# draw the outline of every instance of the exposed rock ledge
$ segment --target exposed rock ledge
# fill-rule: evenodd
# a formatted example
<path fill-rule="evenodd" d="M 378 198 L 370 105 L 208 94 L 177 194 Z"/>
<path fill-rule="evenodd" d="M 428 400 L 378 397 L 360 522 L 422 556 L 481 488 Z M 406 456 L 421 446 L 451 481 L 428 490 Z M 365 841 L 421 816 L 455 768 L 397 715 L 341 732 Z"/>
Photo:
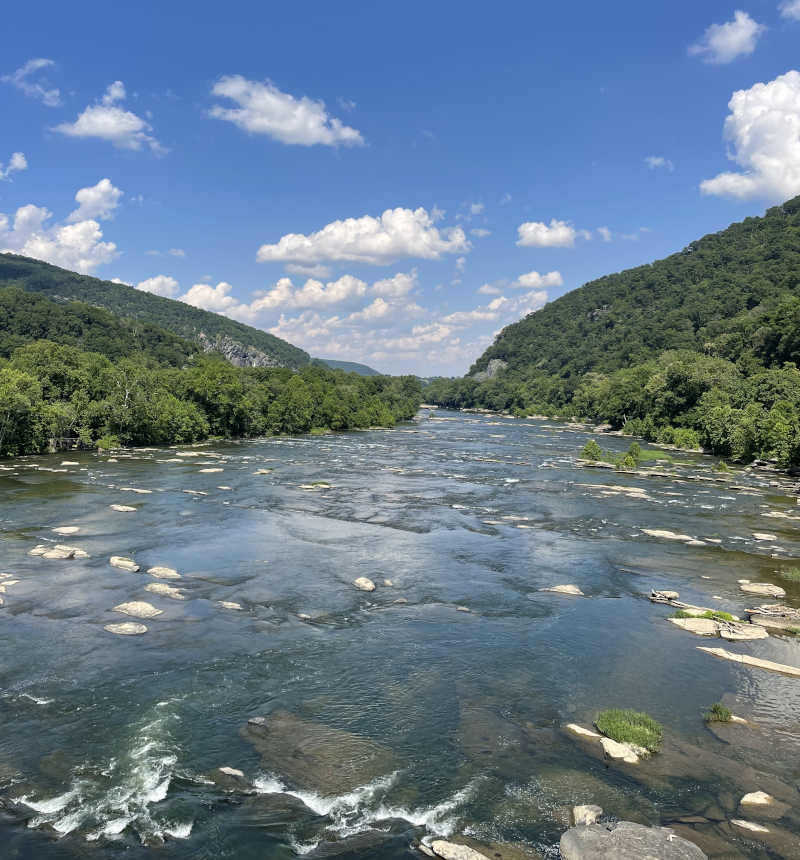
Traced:
<path fill-rule="evenodd" d="M 576 826 L 566 831 L 561 837 L 560 848 L 562 860 L 626 860 L 642 860 L 646 858 L 657 858 L 661 860 L 707 860 L 707 855 L 695 844 L 676 835 L 671 829 L 662 827 L 650 827 L 626 821 L 621 821 L 614 824 L 597 824 Z"/>
<path fill-rule="evenodd" d="M 239 367 L 272 367 L 281 366 L 280 362 L 252 346 L 246 345 L 234 340 L 227 335 L 219 334 L 213 339 L 201 331 L 195 338 L 204 352 L 217 352 L 224 356 L 232 365 Z"/>

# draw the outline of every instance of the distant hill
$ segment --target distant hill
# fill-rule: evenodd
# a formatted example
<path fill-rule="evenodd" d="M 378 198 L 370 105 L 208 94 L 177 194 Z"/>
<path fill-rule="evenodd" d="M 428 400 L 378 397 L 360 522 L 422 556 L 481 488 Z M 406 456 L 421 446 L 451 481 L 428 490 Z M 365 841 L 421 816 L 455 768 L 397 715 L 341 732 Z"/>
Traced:
<path fill-rule="evenodd" d="M 100 354 L 113 360 L 138 354 L 157 364 L 180 366 L 200 350 L 198 345 L 149 323 L 124 321 L 105 310 L 80 302 L 56 302 L 38 294 L 32 294 L 15 287 L 0 287 L 0 357 L 8 358 L 17 347 L 42 339 Z"/>
<path fill-rule="evenodd" d="M 377 376 L 382 375 L 380 372 L 366 365 L 355 362 L 343 361 L 331 359 L 318 358 L 314 358 L 311 363 L 324 365 L 333 369 L 338 369 L 347 372 L 353 372 L 363 376 Z"/>
<path fill-rule="evenodd" d="M 311 358 L 306 352 L 268 333 L 240 323 L 223 316 L 196 308 L 182 302 L 150 294 L 128 286 L 74 273 L 40 261 L 12 254 L 0 254 L 0 286 L 15 286 L 58 302 L 78 301 L 107 310 L 125 320 L 135 320 L 171 333 L 196 344 L 204 351 L 218 351 L 236 366 L 283 366 L 297 369 L 309 363 Z"/>

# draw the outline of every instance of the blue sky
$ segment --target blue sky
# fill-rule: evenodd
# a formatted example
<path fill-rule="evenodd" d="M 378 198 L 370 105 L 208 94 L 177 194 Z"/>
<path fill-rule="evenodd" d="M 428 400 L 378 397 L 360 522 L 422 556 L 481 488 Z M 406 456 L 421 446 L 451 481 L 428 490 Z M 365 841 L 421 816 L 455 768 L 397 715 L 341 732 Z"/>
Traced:
<path fill-rule="evenodd" d="M 800 193 L 800 0 L 741 2 L 412 3 L 262 4 L 243 3 L 19 4 L 4 11 L 6 38 L 0 66 L 0 247 L 207 307 L 275 333 L 317 355 L 365 362 L 387 372 L 462 374 L 504 325 L 592 278 L 665 256 L 698 237 Z"/>

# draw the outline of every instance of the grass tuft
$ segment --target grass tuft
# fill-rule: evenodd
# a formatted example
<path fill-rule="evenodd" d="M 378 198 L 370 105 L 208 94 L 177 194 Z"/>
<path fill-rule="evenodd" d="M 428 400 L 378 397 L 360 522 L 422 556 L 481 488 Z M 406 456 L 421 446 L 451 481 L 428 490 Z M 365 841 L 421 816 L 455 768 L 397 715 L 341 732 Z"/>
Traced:
<path fill-rule="evenodd" d="M 708 610 L 701 614 L 695 614 L 683 610 L 679 610 L 671 617 L 678 618 L 700 618 L 709 619 L 717 621 L 727 621 L 732 622 L 736 620 L 732 614 L 722 611 Z"/>
<path fill-rule="evenodd" d="M 779 575 L 786 580 L 795 583 L 800 583 L 800 567 L 794 567 L 790 568 L 784 568 L 779 571 Z"/>
<path fill-rule="evenodd" d="M 714 703 L 704 717 L 706 722 L 730 722 L 732 715 L 731 711 L 720 703 Z"/>
<path fill-rule="evenodd" d="M 601 712 L 595 722 L 597 729 L 606 736 L 621 743 L 628 743 L 643 747 L 651 752 L 656 752 L 660 749 L 663 737 L 663 730 L 662 725 L 645 713 L 624 709 L 612 709 Z"/>

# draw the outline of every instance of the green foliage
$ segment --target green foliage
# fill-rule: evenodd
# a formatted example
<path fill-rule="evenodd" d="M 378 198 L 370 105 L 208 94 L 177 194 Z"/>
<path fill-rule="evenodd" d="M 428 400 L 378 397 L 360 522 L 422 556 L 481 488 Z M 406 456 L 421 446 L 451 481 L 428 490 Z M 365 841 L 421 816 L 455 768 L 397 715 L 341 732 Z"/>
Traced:
<path fill-rule="evenodd" d="M 111 450 L 120 447 L 119 439 L 115 436 L 109 434 L 105 434 L 97 439 L 95 443 L 97 448 L 101 450 Z"/>
<path fill-rule="evenodd" d="M 491 359 L 503 359 L 508 367 L 492 379 L 481 382 L 471 376 L 458 380 L 434 380 L 423 393 L 426 401 L 455 408 L 472 407 L 584 417 L 646 439 L 693 450 L 701 448 L 731 460 L 748 462 L 758 457 L 775 461 L 782 469 L 800 465 L 800 205 L 800 197 L 769 210 L 764 217 L 748 219 L 698 241 L 666 259 L 589 282 L 503 330 L 470 371 L 483 371 Z"/>
<path fill-rule="evenodd" d="M 595 722 L 597 729 L 603 734 L 610 738 L 619 742 L 633 744 L 644 748 L 652 752 L 656 752 L 660 749 L 663 738 L 663 730 L 662 725 L 645 713 L 622 709 L 612 709 L 601 712 Z"/>
<path fill-rule="evenodd" d="M 700 618 L 718 621 L 726 621 L 731 622 L 736 620 L 732 614 L 722 611 L 708 610 L 700 614 L 684 611 L 686 610 L 679 610 L 671 617 L 676 618 Z"/>
<path fill-rule="evenodd" d="M 219 349 L 230 342 L 257 350 L 279 365 L 295 368 L 306 366 L 311 361 L 307 353 L 268 333 L 182 302 L 154 295 L 128 286 L 74 273 L 40 261 L 12 254 L 0 254 L 0 286 L 16 286 L 32 293 L 60 302 L 81 302 L 91 306 L 93 311 L 104 309 L 128 322 L 140 344 L 140 350 L 149 354 L 161 363 L 176 363 L 156 354 L 156 350 L 146 342 L 151 338 L 150 329 L 156 329 L 155 340 L 163 338 L 164 330 L 171 332 L 175 343 L 164 342 L 164 352 L 175 352 L 186 348 L 186 342 L 199 343 L 207 350 Z M 41 327 L 38 333 L 29 332 L 35 338 L 49 338 L 106 354 L 113 358 L 131 352 L 113 353 L 113 344 L 104 347 L 96 342 L 84 342 L 79 331 L 72 333 L 66 330 L 64 338 L 49 324 Z M 3 309 L 0 305 L 0 330 L 3 330 Z M 84 307 L 74 312 L 79 316 L 88 314 Z M 8 354 L 16 344 L 5 342 Z"/>
<path fill-rule="evenodd" d="M 713 467 L 713 471 L 721 473 L 730 473 L 731 469 L 724 460 L 719 460 Z"/>
<path fill-rule="evenodd" d="M 732 714 L 730 710 L 720 703 L 714 703 L 704 717 L 706 722 L 730 722 L 731 720 Z"/>
<path fill-rule="evenodd" d="M 379 371 L 361 363 L 330 359 L 314 358 L 310 360 L 314 364 L 348 372 L 356 373 L 360 375 L 371 376 L 376 376 L 381 375 Z"/>
<path fill-rule="evenodd" d="M 800 567 L 794 567 L 790 568 L 784 568 L 779 571 L 779 575 L 786 580 L 795 583 L 800 583 Z"/>
<path fill-rule="evenodd" d="M 597 461 L 602 459 L 603 452 L 598 443 L 594 440 L 589 440 L 581 451 L 581 457 L 586 460 Z"/>

